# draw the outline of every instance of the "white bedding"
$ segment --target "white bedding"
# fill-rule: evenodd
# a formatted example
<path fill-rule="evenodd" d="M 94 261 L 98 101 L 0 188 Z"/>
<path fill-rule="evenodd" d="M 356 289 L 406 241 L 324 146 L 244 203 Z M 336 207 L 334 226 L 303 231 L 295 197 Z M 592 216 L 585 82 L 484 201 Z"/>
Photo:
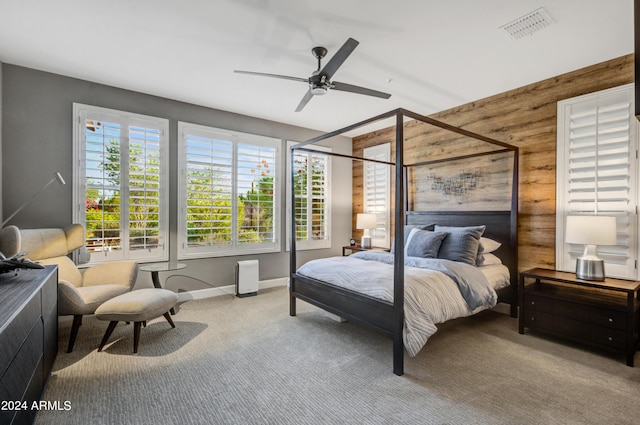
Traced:
<path fill-rule="evenodd" d="M 455 281 L 442 272 L 421 268 L 405 266 L 405 323 L 403 336 L 405 348 L 410 356 L 415 356 L 429 339 L 437 330 L 436 325 L 451 319 L 468 316 L 482 310 L 494 307 L 497 299 L 496 290 L 509 284 L 509 271 L 505 265 L 491 265 L 482 267 L 473 267 L 479 274 L 484 275 L 489 283 L 488 292 L 492 293 L 483 304 L 472 310 L 468 306 Z M 384 300 L 393 302 L 393 265 L 382 262 L 361 259 L 356 255 L 345 257 L 333 257 L 310 261 L 299 268 L 297 273 Z M 480 275 L 479 281 L 485 281 Z"/>

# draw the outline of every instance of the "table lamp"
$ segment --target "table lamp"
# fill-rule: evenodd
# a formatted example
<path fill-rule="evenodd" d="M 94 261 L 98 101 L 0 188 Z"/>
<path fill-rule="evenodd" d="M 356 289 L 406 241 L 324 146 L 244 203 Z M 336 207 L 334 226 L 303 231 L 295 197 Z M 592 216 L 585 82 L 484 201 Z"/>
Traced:
<path fill-rule="evenodd" d="M 576 263 L 576 278 L 585 280 L 605 281 L 604 261 L 597 256 L 597 245 L 616 245 L 617 241 L 616 224 L 616 218 L 611 216 L 567 216 L 566 227 L 566 235 L 565 242 L 573 244 L 584 244 L 584 251 L 581 257 L 577 258 Z"/>
<path fill-rule="evenodd" d="M 357 216 L 356 228 L 364 230 L 363 235 L 361 239 L 361 247 L 368 249 L 372 247 L 370 233 L 370 229 L 375 229 L 376 227 L 377 218 L 376 214 L 364 213 L 358 213 Z"/>

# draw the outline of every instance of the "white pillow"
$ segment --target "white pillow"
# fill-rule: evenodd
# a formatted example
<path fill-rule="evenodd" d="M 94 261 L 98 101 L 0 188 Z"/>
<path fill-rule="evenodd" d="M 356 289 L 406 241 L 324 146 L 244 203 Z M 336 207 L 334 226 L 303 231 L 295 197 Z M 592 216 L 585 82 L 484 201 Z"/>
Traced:
<path fill-rule="evenodd" d="M 483 260 L 479 263 L 476 265 L 481 266 L 497 265 L 502 264 L 501 260 L 496 256 L 493 254 L 488 253 L 490 254 L 484 254 L 483 256 Z"/>
<path fill-rule="evenodd" d="M 485 237 L 481 237 L 480 240 L 480 244 L 482 248 L 481 252 L 484 254 L 490 253 L 498 249 L 501 245 L 502 244 L 492 239 Z"/>

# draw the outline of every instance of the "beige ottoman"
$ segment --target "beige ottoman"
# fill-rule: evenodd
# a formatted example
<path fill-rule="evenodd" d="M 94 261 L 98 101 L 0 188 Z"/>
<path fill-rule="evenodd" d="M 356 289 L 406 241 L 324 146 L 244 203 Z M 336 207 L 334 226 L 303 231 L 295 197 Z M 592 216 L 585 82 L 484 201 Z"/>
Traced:
<path fill-rule="evenodd" d="M 146 321 L 163 315 L 172 327 L 176 328 L 169 313 L 170 309 L 178 302 L 178 295 L 170 290 L 162 289 L 149 288 L 132 291 L 115 297 L 107 301 L 98 307 L 95 312 L 95 318 L 110 322 L 98 350 L 101 351 L 119 321 L 134 322 L 134 353 L 137 353 L 140 335 L 141 325 L 146 325 Z"/>

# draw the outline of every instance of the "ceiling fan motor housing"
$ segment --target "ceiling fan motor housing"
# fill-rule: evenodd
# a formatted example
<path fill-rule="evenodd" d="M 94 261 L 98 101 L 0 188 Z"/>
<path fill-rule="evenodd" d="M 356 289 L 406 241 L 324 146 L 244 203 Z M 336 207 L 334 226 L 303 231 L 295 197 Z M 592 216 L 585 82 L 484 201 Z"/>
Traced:
<path fill-rule="evenodd" d="M 309 79 L 309 86 L 311 91 L 313 95 L 323 95 L 327 93 L 329 88 L 331 88 L 331 82 L 327 79 L 325 75 L 320 75 L 318 71 L 314 71 L 313 75 Z"/>

